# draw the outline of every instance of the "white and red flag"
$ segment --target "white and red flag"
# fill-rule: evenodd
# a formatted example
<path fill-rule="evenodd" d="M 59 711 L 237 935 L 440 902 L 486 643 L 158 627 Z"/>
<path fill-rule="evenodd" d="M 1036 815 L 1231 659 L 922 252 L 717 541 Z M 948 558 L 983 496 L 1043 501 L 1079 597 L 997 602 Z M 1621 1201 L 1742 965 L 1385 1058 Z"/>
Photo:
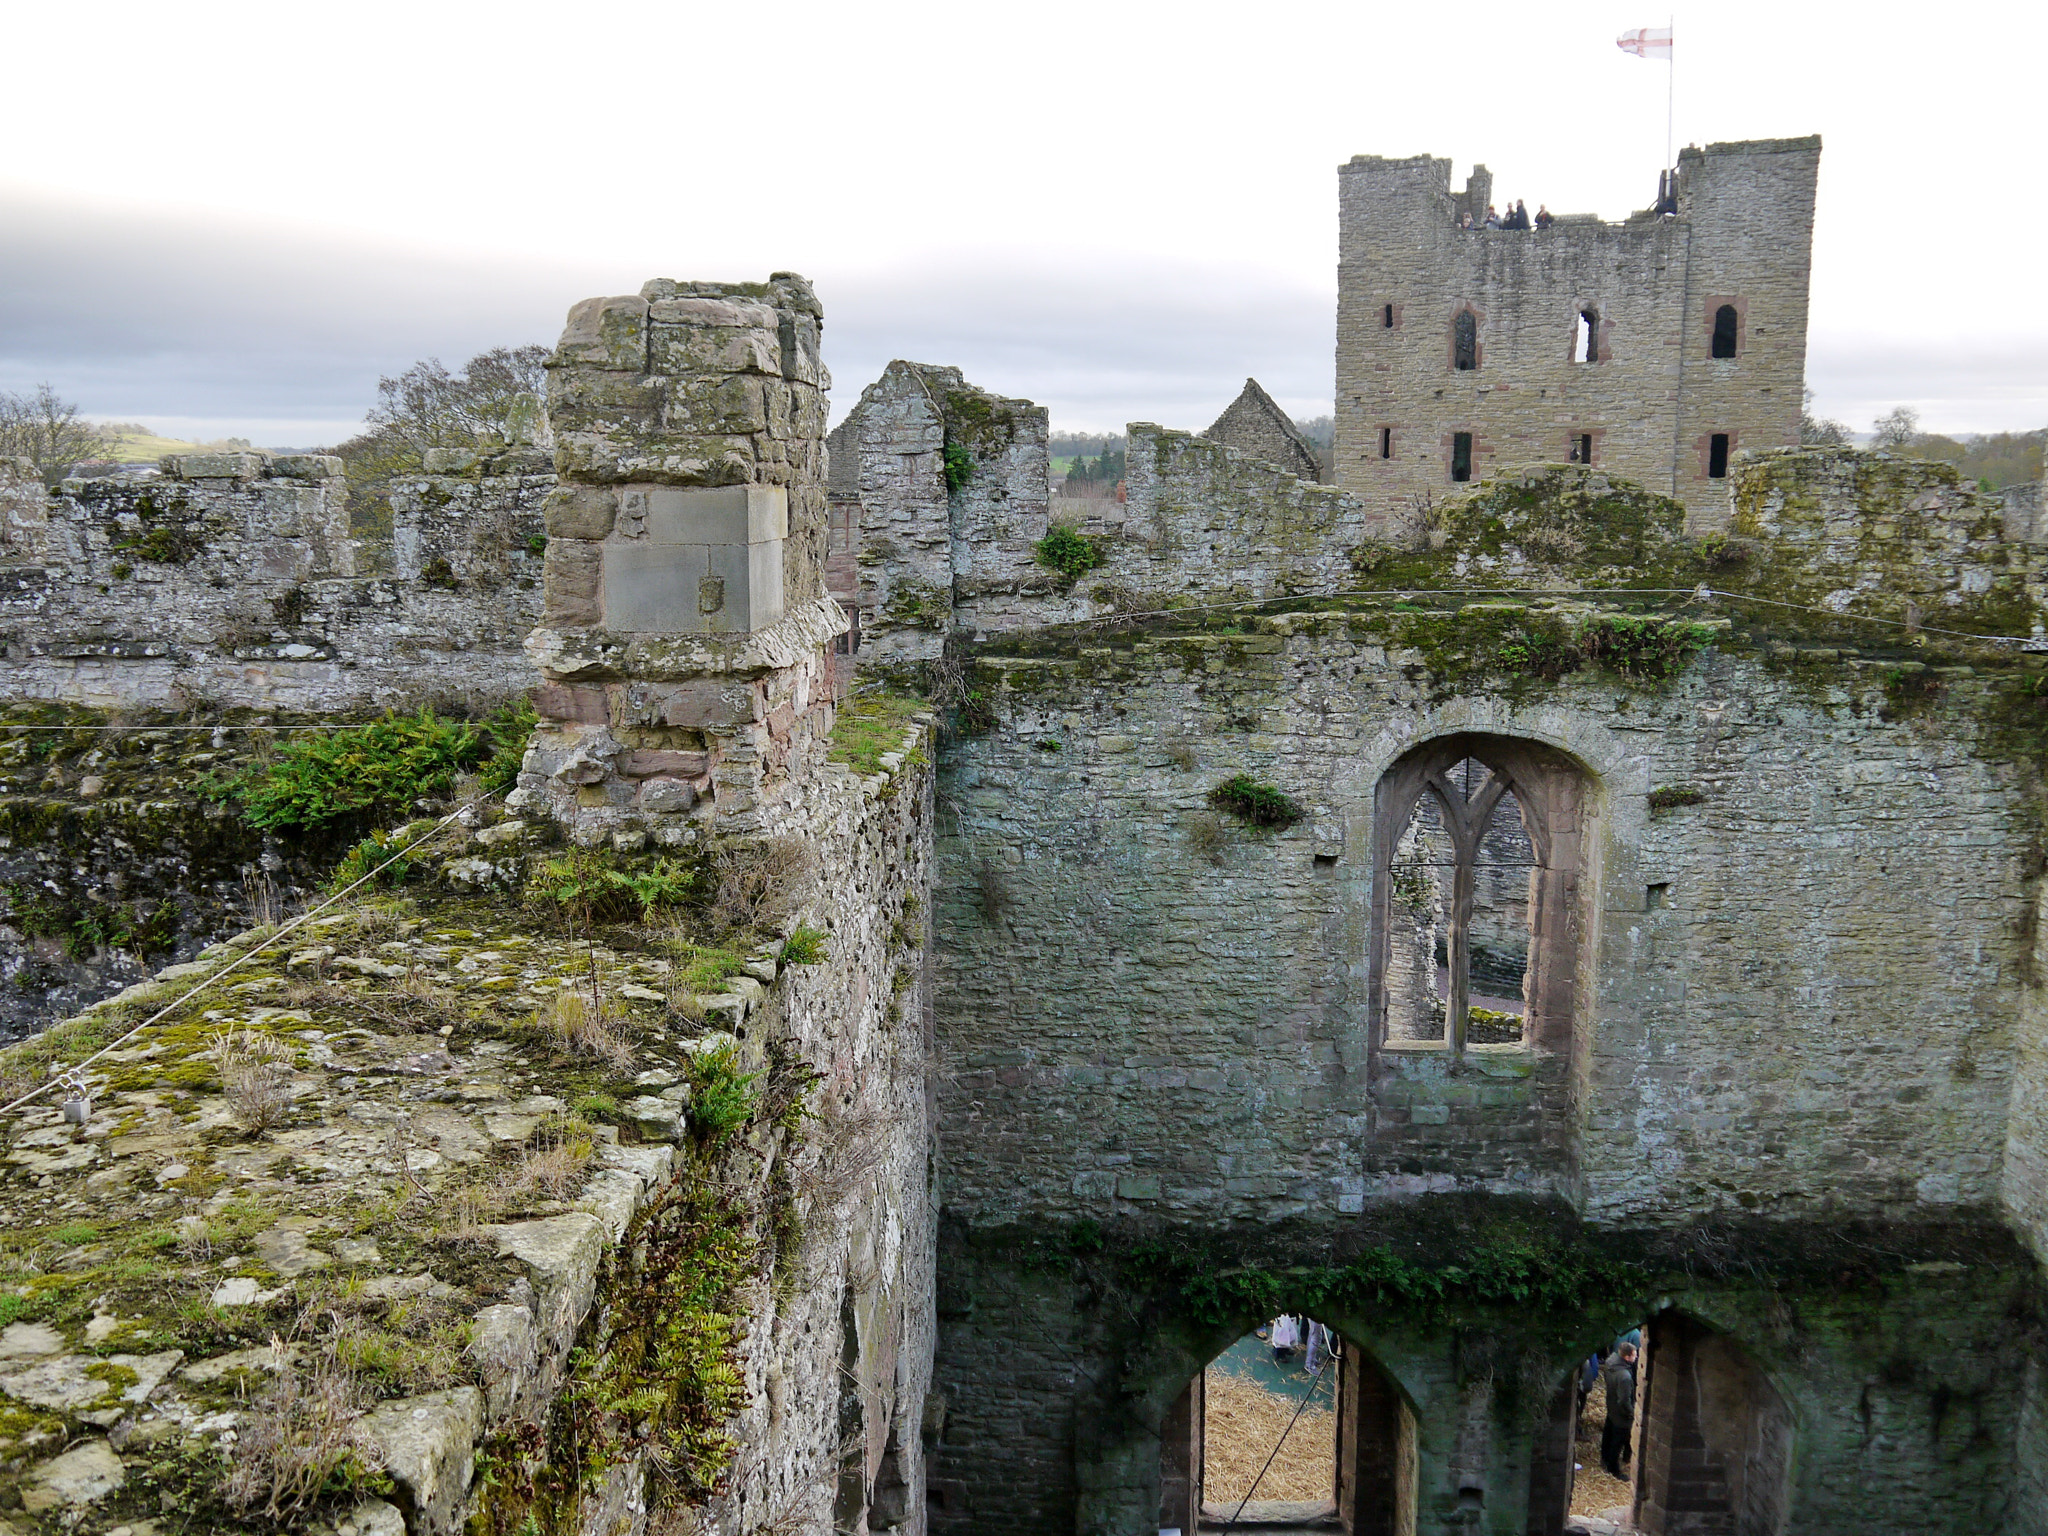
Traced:
<path fill-rule="evenodd" d="M 1617 46 L 1622 50 L 1640 57 L 1670 59 L 1673 53 L 1673 29 L 1668 26 L 1664 28 L 1640 28 L 1624 33 L 1617 41 Z"/>

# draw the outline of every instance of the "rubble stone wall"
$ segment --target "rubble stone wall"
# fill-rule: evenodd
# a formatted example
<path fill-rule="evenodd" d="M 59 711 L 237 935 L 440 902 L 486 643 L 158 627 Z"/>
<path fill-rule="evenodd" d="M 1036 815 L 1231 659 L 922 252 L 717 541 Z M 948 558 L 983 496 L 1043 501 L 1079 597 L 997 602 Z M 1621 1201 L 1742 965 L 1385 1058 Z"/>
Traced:
<path fill-rule="evenodd" d="M 913 765 L 865 775 L 826 765 L 810 780 L 809 864 L 785 917 L 736 974 L 691 998 L 659 946 L 610 934 L 594 947 L 520 898 L 534 862 L 560 856 L 549 828 L 485 815 L 417 856 L 410 902 L 343 907 L 278 942 L 264 929 L 222 943 L 0 1058 L 9 1097 L 203 982 L 209 991 L 83 1071 L 78 1124 L 48 1099 L 0 1122 L 10 1306 L 0 1356 L 0 1525 L 11 1535 L 141 1528 L 173 1502 L 197 1528 L 226 1529 L 230 1472 L 279 1432 L 279 1382 L 316 1394 L 332 1322 L 382 1352 L 358 1357 L 369 1411 L 343 1425 L 359 1452 L 354 1493 L 285 1514 L 281 1528 L 420 1536 L 519 1529 L 540 1500 L 555 1528 L 611 1536 L 687 1528 L 727 1536 L 773 1528 L 923 1532 L 923 1420 L 934 1324 L 923 951 L 932 814 L 929 770 Z M 645 1465 L 636 1418 L 607 1417 L 621 1350 L 646 1348 L 631 1393 L 704 1392 L 716 1381 L 662 1376 L 677 1341 L 732 1338 L 733 1453 L 706 1487 L 677 1487 Z M 729 1316 L 685 1285 L 651 1298 L 639 1277 L 674 1201 L 706 1196 L 748 1269 Z M 225 1031 L 266 1042 L 285 1092 L 279 1117 L 252 1130 L 213 1041 Z M 593 1056 L 567 1047 L 549 1025 L 558 996 L 600 977 L 629 1056 Z M 694 1062 L 724 1048 L 759 1098 L 745 1125 L 720 1131 L 694 1093 Z M 579 1141 L 588 1160 L 558 1189 L 521 1173 Z M 791 957 L 781 937 L 805 925 L 824 934 L 824 956 Z M 63 1255 L 53 1275 L 19 1290 L 43 1252 Z M 776 1083 L 796 1095 L 785 1108 L 759 1108 Z M 904 764 L 927 736 L 919 722 L 894 760 Z M 371 1465 L 390 1486 L 361 1491 Z"/>
<path fill-rule="evenodd" d="M 517 449 L 473 458 L 457 473 L 418 474 L 394 492 L 389 543 L 352 537 L 338 458 L 240 453 L 171 455 L 158 476 L 64 481 L 54 493 L 0 461 L 0 648 L 0 689 L 8 698 L 142 709 L 273 707 L 317 713 L 434 701 L 488 707 L 524 691 L 532 673 L 519 648 L 540 610 L 540 501 L 554 480 L 543 456 Z"/>
<path fill-rule="evenodd" d="M 1013 632 L 1154 608 L 1175 609 L 1349 588 L 1378 543 L 1400 535 L 1399 520 L 1219 441 L 1142 423 L 1130 426 L 1125 499 L 1066 500 L 1055 517 L 1048 499 L 1046 411 L 1028 402 L 995 397 L 966 384 L 956 370 L 896 362 L 867 391 L 834 436 L 840 458 L 854 457 L 859 469 L 834 468 L 851 557 L 835 565 L 835 593 L 858 610 L 862 664 L 886 667 L 938 657 L 948 634 Z M 1098 564 L 1076 576 L 1042 561 L 1039 544 L 1057 522 L 1094 542 Z M 944 462 L 949 443 L 958 451 L 952 485 Z"/>

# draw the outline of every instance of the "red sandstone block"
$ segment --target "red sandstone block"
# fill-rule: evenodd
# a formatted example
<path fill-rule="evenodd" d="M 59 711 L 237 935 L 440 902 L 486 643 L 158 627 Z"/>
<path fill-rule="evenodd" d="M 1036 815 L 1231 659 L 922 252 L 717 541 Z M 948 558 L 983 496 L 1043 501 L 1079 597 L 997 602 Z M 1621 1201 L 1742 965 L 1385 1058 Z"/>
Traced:
<path fill-rule="evenodd" d="M 620 770 L 626 777 L 645 778 L 659 775 L 689 779 L 698 777 L 708 771 L 709 763 L 708 755 L 704 752 L 638 749 L 626 752 L 620 761 Z"/>
<path fill-rule="evenodd" d="M 795 718 L 795 710 L 790 704 L 783 704 L 770 711 L 768 718 L 768 724 L 771 737 L 779 741 L 787 741 Z"/>
<path fill-rule="evenodd" d="M 607 696 L 603 688 L 558 684 L 546 684 L 536 689 L 533 696 L 535 709 L 541 717 L 553 720 L 595 724 L 605 723 L 608 718 Z"/>
<path fill-rule="evenodd" d="M 667 686 L 651 691 L 649 702 L 656 709 L 661 724 L 691 728 L 736 725 L 760 719 L 762 698 L 754 685 L 742 683 L 723 684 L 695 682 Z"/>

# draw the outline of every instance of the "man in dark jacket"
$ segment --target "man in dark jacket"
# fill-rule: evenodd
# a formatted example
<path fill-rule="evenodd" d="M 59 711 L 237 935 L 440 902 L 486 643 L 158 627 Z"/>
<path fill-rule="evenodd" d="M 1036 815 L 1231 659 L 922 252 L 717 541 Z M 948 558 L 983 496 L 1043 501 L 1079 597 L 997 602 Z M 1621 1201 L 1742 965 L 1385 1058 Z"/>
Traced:
<path fill-rule="evenodd" d="M 1606 1398 L 1606 1415 L 1601 1444 L 1601 1461 L 1607 1473 L 1618 1480 L 1627 1480 L 1624 1465 L 1631 1457 L 1631 1429 L 1635 1406 L 1637 1350 L 1633 1344 L 1623 1343 L 1609 1358 L 1601 1372 Z"/>

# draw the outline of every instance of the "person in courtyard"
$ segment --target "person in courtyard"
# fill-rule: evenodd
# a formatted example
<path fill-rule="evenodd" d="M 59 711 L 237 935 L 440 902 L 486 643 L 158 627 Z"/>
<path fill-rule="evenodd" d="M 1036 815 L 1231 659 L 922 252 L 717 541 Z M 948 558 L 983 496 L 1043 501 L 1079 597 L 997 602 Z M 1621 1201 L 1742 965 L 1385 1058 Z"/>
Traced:
<path fill-rule="evenodd" d="M 1624 1341 L 1609 1358 L 1601 1372 L 1606 1394 L 1606 1418 L 1601 1441 L 1601 1461 L 1608 1474 L 1618 1480 L 1627 1480 L 1624 1465 L 1631 1457 L 1631 1428 L 1635 1404 L 1637 1347 Z"/>

